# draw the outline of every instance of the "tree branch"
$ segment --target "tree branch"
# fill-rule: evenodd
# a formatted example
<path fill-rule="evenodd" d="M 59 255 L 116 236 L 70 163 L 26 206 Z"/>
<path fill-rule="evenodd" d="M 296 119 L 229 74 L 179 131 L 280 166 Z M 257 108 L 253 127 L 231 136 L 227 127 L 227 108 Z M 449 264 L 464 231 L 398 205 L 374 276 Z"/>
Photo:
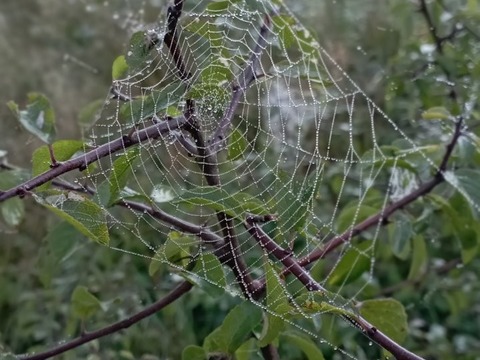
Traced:
<path fill-rule="evenodd" d="M 225 146 L 226 134 L 231 124 L 234 114 L 242 96 L 244 95 L 248 87 L 256 78 L 256 69 L 260 63 L 261 55 L 267 44 L 266 40 L 270 32 L 271 20 L 269 15 L 265 15 L 264 22 L 260 30 L 259 35 L 254 49 L 248 60 L 246 65 L 242 72 L 237 76 L 237 81 L 233 86 L 233 95 L 229 105 L 218 126 L 213 136 L 208 143 L 212 153 L 215 153 Z"/>
<path fill-rule="evenodd" d="M 463 126 L 463 120 L 460 116 L 455 125 L 454 132 L 450 141 L 446 147 L 446 151 L 434 177 L 429 181 L 420 186 L 420 187 L 397 201 L 392 203 L 378 213 L 368 218 L 359 224 L 350 228 L 343 233 L 333 238 L 320 248 L 313 251 L 299 260 L 300 266 L 305 266 L 319 259 L 323 258 L 339 246 L 352 240 L 352 238 L 360 234 L 366 230 L 378 224 L 385 224 L 390 216 L 397 211 L 429 193 L 437 186 L 444 181 L 444 172 L 446 171 L 448 162 L 457 143 L 461 135 Z M 287 270 L 285 274 L 289 272 Z"/>
<path fill-rule="evenodd" d="M 19 358 L 23 360 L 41 360 L 50 358 L 56 356 L 94 340 L 111 334 L 127 328 L 140 321 L 154 314 L 173 302 L 179 299 L 183 295 L 192 289 L 193 285 L 189 281 L 184 281 L 169 293 L 161 299 L 137 313 L 123 320 L 111 324 L 105 327 L 92 332 L 88 332 L 83 334 L 79 337 L 46 351 L 32 355 L 20 355 Z"/>
<path fill-rule="evenodd" d="M 419 11 L 424 17 L 428 27 L 431 36 L 435 44 L 436 49 L 439 55 L 443 55 L 444 53 L 443 44 L 444 46 L 444 40 L 439 34 L 436 26 L 427 7 L 426 0 L 419 0 Z M 437 62 L 440 67 L 445 75 L 447 80 L 451 83 L 451 75 L 450 70 L 441 63 Z M 450 88 L 449 96 L 452 100 L 456 101 L 458 97 L 457 93 L 453 85 Z"/>
<path fill-rule="evenodd" d="M 174 5 L 168 8 L 167 27 L 167 31 L 164 37 L 164 42 L 173 58 L 181 79 L 185 81 L 191 78 L 191 74 L 186 70 L 186 65 L 182 56 L 178 42 L 177 25 L 183 9 L 184 0 L 175 0 Z"/>
<path fill-rule="evenodd" d="M 247 216 L 245 226 L 249 232 L 267 253 L 272 255 L 302 283 L 308 291 L 318 291 L 327 292 L 324 288 L 313 279 L 310 275 L 293 256 L 292 252 L 283 249 L 274 241 L 257 225 L 252 217 Z M 345 315 L 343 317 L 359 329 L 371 340 L 375 342 L 395 356 L 397 360 L 422 360 L 422 358 L 404 348 L 368 322 L 359 315 Z"/>
<path fill-rule="evenodd" d="M 86 153 L 66 161 L 51 169 L 17 186 L 6 191 L 0 192 L 0 203 L 12 197 L 25 195 L 26 193 L 39 186 L 48 182 L 61 175 L 72 171 L 76 169 L 83 170 L 90 164 L 96 162 L 102 158 L 117 152 L 122 151 L 132 146 L 147 140 L 155 139 L 172 130 L 182 127 L 186 123 L 186 119 L 182 115 L 150 126 L 135 132 L 130 136 L 123 136 L 100 146 Z"/>

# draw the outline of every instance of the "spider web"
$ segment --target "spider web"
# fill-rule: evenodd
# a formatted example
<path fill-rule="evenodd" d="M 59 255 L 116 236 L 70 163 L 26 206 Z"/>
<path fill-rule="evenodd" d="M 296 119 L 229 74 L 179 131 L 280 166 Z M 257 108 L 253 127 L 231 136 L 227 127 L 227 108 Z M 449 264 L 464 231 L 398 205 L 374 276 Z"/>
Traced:
<path fill-rule="evenodd" d="M 220 237 L 223 231 L 215 213 L 225 211 L 232 217 L 240 254 L 255 279 L 263 279 L 267 273 L 267 287 L 274 284 L 281 300 L 284 296 L 300 318 L 311 319 L 328 310 L 307 311 L 302 301 L 305 290 L 293 276 L 280 277 L 274 270 L 283 269 L 281 262 L 257 243 L 245 227 L 245 217 L 252 213 L 261 216 L 274 214 L 275 221 L 265 223 L 261 227 L 277 244 L 291 252 L 296 259 L 308 259 L 309 255 L 369 216 L 382 212 L 390 203 L 403 197 L 419 185 L 419 178 L 409 169 L 408 160 L 420 158 L 423 166 L 419 173 L 428 174 L 438 170 L 436 162 L 371 101 L 287 7 L 281 1 L 187 1 L 177 27 L 178 45 L 185 67 L 182 74 L 162 40 L 169 28 L 164 10 L 155 25 L 147 26 L 129 19 L 133 34 L 125 55 L 128 71 L 112 82 L 112 89 L 96 121 L 86 133 L 89 144 L 95 147 L 167 119 L 181 116 L 188 108 L 188 99 L 194 99 L 196 120 L 205 140 L 215 139 L 220 122 L 232 107 L 233 86 L 241 83 L 259 43 L 263 41 L 254 70 L 256 79 L 245 86 L 226 133 L 226 138 L 216 145 L 220 187 L 210 186 L 195 151 L 195 141 L 186 130 L 176 129 L 159 137 L 151 138 L 134 148 L 99 161 L 80 182 L 90 184 L 97 189 L 97 200 L 109 214 L 110 245 L 113 249 L 152 259 L 151 272 L 165 267 L 196 282 L 201 281 L 251 301 L 314 336 L 317 327 L 302 320 L 292 320 L 280 312 L 272 300 L 263 301 L 241 293 L 233 272 L 217 260 L 219 248 L 160 220 L 155 214 L 126 205 L 130 211 L 109 206 L 105 189 L 117 183 L 122 199 L 143 202 L 180 219 L 201 226 Z M 384 241 L 388 234 L 380 219 L 354 241 L 347 241 L 314 267 L 308 267 L 311 273 L 322 286 L 332 292 L 327 297 L 335 306 L 344 307 L 353 302 L 372 280 L 376 262 L 374 250 L 377 242 Z M 122 166 L 131 174 L 126 185 L 122 173 L 111 170 Z M 267 18 L 271 19 L 265 35 L 260 34 Z M 402 151 L 393 153 L 389 146 L 394 142 Z M 133 249 L 126 241 L 141 244 Z M 344 271 L 346 261 L 350 270 Z M 452 179 L 451 184 L 461 190 Z"/>

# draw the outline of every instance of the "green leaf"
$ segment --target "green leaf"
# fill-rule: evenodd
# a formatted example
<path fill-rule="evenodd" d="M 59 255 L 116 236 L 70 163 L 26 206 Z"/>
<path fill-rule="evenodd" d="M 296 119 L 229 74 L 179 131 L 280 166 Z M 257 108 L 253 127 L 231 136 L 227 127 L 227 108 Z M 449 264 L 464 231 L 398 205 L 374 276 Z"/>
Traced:
<path fill-rule="evenodd" d="M 150 52 L 148 48 L 148 40 L 143 30 L 138 32 L 134 33 L 130 39 L 127 55 L 125 59 L 126 63 L 128 67 L 135 70 L 139 70 L 146 66 L 149 58 Z"/>
<path fill-rule="evenodd" d="M 343 255 L 328 278 L 328 285 L 345 285 L 354 281 L 360 277 L 364 272 L 370 270 L 372 251 L 372 241 L 365 241 L 354 247 L 352 245 L 349 250 Z"/>
<path fill-rule="evenodd" d="M 422 113 L 422 118 L 425 120 L 445 120 L 452 119 L 452 115 L 450 113 L 446 108 L 442 107 L 432 107 Z"/>
<path fill-rule="evenodd" d="M 207 354 L 203 348 L 198 346 L 192 345 L 188 345 L 190 346 L 185 347 L 182 353 L 182 360 L 207 360 L 208 358 Z"/>
<path fill-rule="evenodd" d="M 474 229 L 470 227 L 466 227 L 466 228 L 458 232 L 458 240 L 460 241 L 462 252 L 462 263 L 466 264 L 475 259 L 478 253 L 479 243 L 479 232 Z"/>
<path fill-rule="evenodd" d="M 252 338 L 250 338 L 239 347 L 236 352 L 234 356 L 235 360 L 252 360 L 252 354 L 258 352 L 258 346 L 256 343 L 256 339 Z"/>
<path fill-rule="evenodd" d="M 315 52 L 319 49 L 319 44 L 313 36 L 311 31 L 303 27 L 295 31 L 295 37 L 298 43 L 299 48 L 305 55 L 309 55 Z"/>
<path fill-rule="evenodd" d="M 199 257 L 195 259 L 195 266 L 192 271 L 199 276 L 201 280 L 197 278 L 193 279 L 193 283 L 198 286 L 212 297 L 218 297 L 224 295 L 226 284 L 225 273 L 222 265 L 216 256 L 208 253 L 204 253 Z"/>
<path fill-rule="evenodd" d="M 223 49 L 224 34 L 222 32 L 213 22 L 204 19 L 196 18 L 184 26 L 184 30 L 188 31 L 202 37 L 208 41 L 211 49 Z"/>
<path fill-rule="evenodd" d="M 177 104 L 180 99 L 185 95 L 186 85 L 180 82 L 174 82 L 161 89 L 152 91 L 147 96 L 142 96 L 131 101 L 125 103 L 120 107 L 119 116 L 120 120 L 125 123 L 137 123 L 158 113 L 172 105 Z"/>
<path fill-rule="evenodd" d="M 168 235 L 167 239 L 164 245 L 160 248 L 159 252 L 163 253 L 164 259 L 163 260 L 178 266 L 184 267 L 192 262 L 192 249 L 198 246 L 198 241 L 194 237 L 190 236 L 186 236 L 176 231 L 171 231 Z"/>
<path fill-rule="evenodd" d="M 47 246 L 43 247 L 39 259 L 39 267 L 38 276 L 44 287 L 49 287 L 51 283 L 52 277 L 62 269 L 61 263 L 68 260 L 75 252 L 76 249 L 81 246 L 81 240 L 85 238 L 81 233 L 66 221 L 63 221 L 50 229 L 44 239 Z"/>
<path fill-rule="evenodd" d="M 190 190 L 182 194 L 179 199 L 173 201 L 174 204 L 180 204 L 180 203 L 192 205 L 205 206 L 216 211 L 221 211 L 232 217 L 244 218 L 246 213 L 250 213 L 260 215 L 269 213 L 262 202 L 248 194 L 239 192 L 233 193 L 229 192 L 222 188 L 208 186 L 206 187 L 198 187 Z"/>
<path fill-rule="evenodd" d="M 169 106 L 166 110 L 166 115 L 172 117 L 177 117 L 181 115 L 182 115 L 182 111 L 177 108 L 178 107 L 173 106 Z"/>
<path fill-rule="evenodd" d="M 428 256 L 427 247 L 424 239 L 422 235 L 415 235 L 412 239 L 413 249 L 412 254 L 412 258 L 408 278 L 410 280 L 416 280 L 422 276 L 425 272 L 427 268 L 428 264 Z"/>
<path fill-rule="evenodd" d="M 244 301 L 232 309 L 225 318 L 222 324 L 205 338 L 204 345 L 204 349 L 208 352 L 215 352 L 219 351 L 224 353 L 233 354 L 245 341 L 252 333 L 262 319 L 262 311 L 258 306 L 248 301 Z"/>
<path fill-rule="evenodd" d="M 405 260 L 409 258 L 411 249 L 411 245 L 410 240 L 413 234 L 412 222 L 404 217 L 400 218 L 402 219 L 398 219 L 394 222 L 388 225 L 390 245 L 391 245 L 392 251 L 395 256 L 402 260 Z"/>
<path fill-rule="evenodd" d="M 60 140 L 53 143 L 52 147 L 55 158 L 58 162 L 66 161 L 72 157 L 76 153 L 84 149 L 84 142 L 77 140 Z M 32 157 L 32 175 L 35 176 L 39 175 L 51 169 L 51 162 L 50 153 L 48 147 L 45 145 L 35 150 Z M 37 191 L 47 190 L 51 183 L 52 182 L 48 182 L 38 187 L 37 186 Z"/>
<path fill-rule="evenodd" d="M 359 310 L 362 317 L 395 341 L 401 343 L 406 339 L 408 326 L 407 319 L 407 315 L 403 306 L 401 303 L 394 299 L 388 298 L 384 299 L 375 299 L 362 302 Z"/>
<path fill-rule="evenodd" d="M 292 231 L 301 230 L 304 225 L 309 214 L 309 211 L 319 183 L 315 177 L 310 178 L 308 182 L 300 183 L 295 180 L 292 181 L 291 175 L 283 171 L 279 171 L 278 176 L 273 186 L 276 190 L 276 194 L 274 197 L 276 212 L 278 215 L 278 223 L 283 233 L 286 234 Z"/>
<path fill-rule="evenodd" d="M 106 205 L 111 206 L 120 199 L 120 194 L 122 189 L 126 186 L 129 179 L 133 173 L 132 168 L 140 152 L 138 148 L 135 148 L 128 151 L 124 154 L 115 160 L 111 169 L 108 182 L 109 184 L 109 197 Z"/>
<path fill-rule="evenodd" d="M 83 234 L 92 240 L 102 245 L 108 245 L 109 241 L 109 237 L 107 221 L 107 213 L 98 205 L 92 201 L 77 193 L 71 192 L 48 196 L 44 199 L 34 194 L 35 200 L 46 207 L 73 226 Z"/>
<path fill-rule="evenodd" d="M 54 139 L 56 135 L 55 124 L 55 116 L 54 111 L 50 104 L 50 102 L 47 97 L 42 94 L 36 93 L 28 93 L 28 103 L 25 110 L 20 110 L 17 104 L 12 101 L 8 102 L 7 105 L 16 116 L 24 128 L 44 142 L 47 143 L 51 143 Z"/>
<path fill-rule="evenodd" d="M 216 13 L 218 13 L 226 11 L 230 5 L 231 1 L 227 0 L 219 0 L 221 1 L 216 0 L 218 1 L 213 1 L 208 4 L 206 8 L 207 12 Z"/>
<path fill-rule="evenodd" d="M 227 160 L 234 161 L 242 157 L 248 147 L 248 144 L 241 131 L 237 128 L 237 129 L 233 130 L 229 138 L 230 142 L 228 148 L 228 155 Z"/>
<path fill-rule="evenodd" d="M 148 272 L 150 277 L 152 277 L 160 271 L 164 262 L 164 256 L 161 252 L 156 252 L 154 256 L 151 260 L 149 266 Z"/>
<path fill-rule="evenodd" d="M 50 251 L 52 259 L 56 262 L 60 262 L 64 260 L 70 256 L 73 251 L 76 244 L 83 238 L 83 234 L 79 233 L 72 225 L 65 221 L 58 224 L 51 229 L 49 231 L 45 238 L 46 243 L 48 244 L 48 248 Z"/>
<path fill-rule="evenodd" d="M 112 67 L 112 79 L 114 80 L 118 80 L 124 77 L 128 70 L 128 65 L 124 55 L 118 56 L 114 61 Z"/>
<path fill-rule="evenodd" d="M 288 48 L 295 44 L 295 33 L 292 27 L 296 21 L 291 16 L 281 15 L 276 15 L 272 17 L 272 21 L 274 26 L 274 33 L 277 33 L 280 40 L 285 48 Z"/>
<path fill-rule="evenodd" d="M 282 334 L 280 338 L 284 339 L 287 343 L 291 343 L 295 347 L 300 349 L 306 356 L 308 360 L 323 360 L 324 357 L 322 352 L 312 340 L 303 334 L 295 331 L 290 331 Z"/>
<path fill-rule="evenodd" d="M 18 198 L 11 198 L 1 203 L 1 209 L 2 215 L 4 219 L 7 224 L 14 227 L 19 225 L 23 219 L 25 214 L 25 208 L 23 200 Z"/>
<path fill-rule="evenodd" d="M 460 169 L 453 172 L 446 172 L 444 175 L 446 180 L 456 188 L 462 195 L 466 197 L 469 202 L 477 205 L 478 207 L 480 204 L 480 181 L 477 180 L 480 179 L 480 170 L 476 169 Z"/>
<path fill-rule="evenodd" d="M 274 341 L 285 327 L 285 321 L 281 316 L 286 315 L 281 311 L 284 309 L 288 309 L 289 304 L 284 285 L 280 281 L 279 276 L 267 259 L 265 262 L 266 290 L 267 294 L 266 297 L 267 307 L 269 311 L 265 320 L 262 332 L 259 339 L 259 346 L 263 347 Z M 280 308 L 280 314 L 276 315 L 276 314 Z"/>
<path fill-rule="evenodd" d="M 77 286 L 72 294 L 71 298 L 71 302 L 73 313 L 78 317 L 84 320 L 92 316 L 102 308 L 100 302 L 94 295 L 90 293 L 86 287 L 82 286 Z"/>
<path fill-rule="evenodd" d="M 469 207 L 465 195 L 453 199 L 451 203 L 446 201 L 444 198 L 434 194 L 429 194 L 428 197 L 430 199 L 435 203 L 440 206 L 445 215 L 445 226 L 452 228 L 454 237 L 457 239 L 460 244 L 463 264 L 466 264 L 475 258 L 478 252 L 479 247 L 480 227 L 476 218 L 472 212 L 468 213 L 464 213 L 465 208 Z"/>

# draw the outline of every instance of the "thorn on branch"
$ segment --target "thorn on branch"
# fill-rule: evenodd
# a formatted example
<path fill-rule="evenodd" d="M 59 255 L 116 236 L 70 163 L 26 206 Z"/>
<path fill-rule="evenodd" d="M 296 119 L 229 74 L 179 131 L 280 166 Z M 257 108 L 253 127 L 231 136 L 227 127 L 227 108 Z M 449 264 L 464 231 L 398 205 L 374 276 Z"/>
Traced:
<path fill-rule="evenodd" d="M 132 139 L 133 131 L 131 131 L 127 134 L 122 135 L 122 140 L 125 147 L 127 147 L 132 144 Z"/>
<path fill-rule="evenodd" d="M 16 190 L 16 193 L 19 198 L 23 198 L 27 195 L 31 194 L 28 189 L 24 186 L 20 187 Z"/>
<path fill-rule="evenodd" d="M 83 162 L 78 168 L 79 171 L 82 172 L 87 169 L 87 165 L 88 166 L 86 162 Z"/>

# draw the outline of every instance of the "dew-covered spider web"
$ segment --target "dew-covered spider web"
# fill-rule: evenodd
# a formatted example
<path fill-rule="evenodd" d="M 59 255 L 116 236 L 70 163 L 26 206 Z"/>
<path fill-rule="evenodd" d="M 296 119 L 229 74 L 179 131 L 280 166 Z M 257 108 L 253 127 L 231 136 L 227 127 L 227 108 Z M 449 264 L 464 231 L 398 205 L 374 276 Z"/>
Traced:
<path fill-rule="evenodd" d="M 128 138 L 124 150 L 110 154 L 88 169 L 78 181 L 87 185 L 108 216 L 111 248 L 150 259 L 151 275 L 162 271 L 188 278 L 213 292 L 224 291 L 249 300 L 315 337 L 318 315 L 332 310 L 306 295 L 306 289 L 294 275 L 285 273 L 282 261 L 253 235 L 248 218 L 274 243 L 300 262 L 316 281 L 329 292 L 323 294 L 329 304 L 343 309 L 353 306 L 358 296 L 372 281 L 376 266 L 375 244 L 390 240 L 395 229 L 384 225 L 382 214 L 391 204 L 406 196 L 438 169 L 438 161 L 379 109 L 350 78 L 309 31 L 281 1 L 239 0 L 221 1 L 186 1 L 175 28 L 175 45 L 165 44 L 165 36 L 170 30 L 168 4 L 158 7 L 158 22 L 146 26 L 129 18 L 132 36 L 124 55 L 115 61 L 112 88 L 95 121 L 85 134 L 89 147 L 94 148 L 123 137 Z M 163 122 L 171 124 L 171 130 L 149 134 L 139 144 L 127 147 L 129 140 Z M 259 293 L 245 291 L 245 270 L 239 274 L 232 270 L 242 260 Z M 372 223 L 359 231 L 351 229 L 373 216 Z M 267 282 L 267 299 L 261 295 Z"/>

